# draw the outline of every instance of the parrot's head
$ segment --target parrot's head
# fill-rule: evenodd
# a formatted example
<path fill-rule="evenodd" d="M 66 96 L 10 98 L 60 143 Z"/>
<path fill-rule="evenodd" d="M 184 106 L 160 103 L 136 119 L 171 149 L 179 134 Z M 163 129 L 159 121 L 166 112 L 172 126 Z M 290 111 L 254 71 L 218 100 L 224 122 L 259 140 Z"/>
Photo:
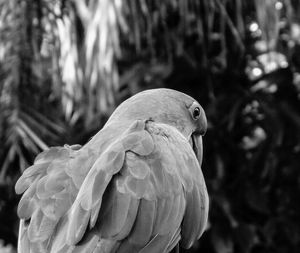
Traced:
<path fill-rule="evenodd" d="M 141 92 L 124 101 L 114 112 L 107 123 L 120 122 L 131 121 L 139 119 L 150 119 L 156 122 L 167 124 L 176 127 L 190 143 L 201 165 L 202 161 L 202 135 L 204 135 L 207 129 L 207 121 L 205 113 L 203 109 L 197 101 L 191 97 L 181 92 L 169 89 L 165 89 L 152 89 Z"/>

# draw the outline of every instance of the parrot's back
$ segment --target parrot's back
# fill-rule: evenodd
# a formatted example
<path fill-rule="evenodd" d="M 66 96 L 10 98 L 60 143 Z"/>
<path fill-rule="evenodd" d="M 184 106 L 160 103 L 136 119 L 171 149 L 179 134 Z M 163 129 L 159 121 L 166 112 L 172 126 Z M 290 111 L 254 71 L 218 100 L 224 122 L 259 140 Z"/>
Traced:
<path fill-rule="evenodd" d="M 179 242 L 184 247 L 190 247 L 193 242 L 199 238 L 205 228 L 208 212 L 208 197 L 205 184 L 199 163 L 189 143 L 183 135 L 174 127 L 146 120 L 136 120 L 131 125 L 118 130 L 103 130 L 89 143 L 83 147 L 75 146 L 54 147 L 38 155 L 33 165 L 26 170 L 16 184 L 16 192 L 22 195 L 18 208 L 18 214 L 21 219 L 19 237 L 19 253 L 36 252 L 83 252 L 87 253 L 98 252 L 104 253 L 117 252 L 170 252 Z"/>

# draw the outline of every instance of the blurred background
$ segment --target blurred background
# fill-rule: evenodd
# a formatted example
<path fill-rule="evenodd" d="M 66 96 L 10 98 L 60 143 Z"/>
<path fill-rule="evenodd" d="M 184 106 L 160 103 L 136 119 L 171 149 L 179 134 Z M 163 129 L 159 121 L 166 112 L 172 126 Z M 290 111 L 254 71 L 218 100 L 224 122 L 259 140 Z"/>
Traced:
<path fill-rule="evenodd" d="M 152 0 L 75 0 L 0 0 L 0 241 L 0 253 L 15 253 L 18 225 L 16 207 L 19 197 L 14 194 L 14 184 L 24 169 L 30 165 L 37 154 L 50 146 L 77 143 L 83 144 L 100 129 L 116 106 L 131 95 L 148 88 L 166 87 L 182 91 L 193 96 L 202 104 L 207 114 L 209 128 L 204 140 L 204 160 L 203 169 L 211 201 L 209 225 L 202 238 L 188 252 L 239 253 L 300 252 L 300 209 L 299 205 L 300 183 L 300 2 L 296 0 Z"/>

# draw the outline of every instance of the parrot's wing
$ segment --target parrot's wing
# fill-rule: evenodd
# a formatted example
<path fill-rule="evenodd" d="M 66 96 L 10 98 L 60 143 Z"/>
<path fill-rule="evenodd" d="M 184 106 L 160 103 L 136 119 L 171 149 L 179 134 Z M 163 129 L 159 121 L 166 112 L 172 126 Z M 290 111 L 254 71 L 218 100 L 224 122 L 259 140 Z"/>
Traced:
<path fill-rule="evenodd" d="M 117 252 L 168 252 L 177 244 L 180 238 L 182 219 L 183 246 L 188 247 L 202 234 L 207 219 L 208 205 L 208 198 L 205 184 L 199 164 L 191 146 L 178 130 L 168 125 L 142 121 L 136 121 L 123 136 L 113 143 L 97 160 L 84 181 L 72 208 L 67 236 L 67 241 L 70 245 L 79 243 L 87 229 L 94 228 L 94 232 L 102 238 L 116 241 Z"/>
<path fill-rule="evenodd" d="M 167 252 L 175 246 L 182 236 L 182 246 L 189 247 L 201 234 L 207 221 L 208 199 L 205 184 L 199 164 L 191 147 L 178 130 L 167 125 L 138 120 L 121 136 L 114 140 L 100 155 L 93 152 L 93 148 L 83 148 L 79 150 L 71 147 L 53 148 L 39 155 L 36 159 L 34 165 L 27 169 L 17 183 L 16 188 L 17 193 L 24 193 L 18 207 L 18 215 L 22 218 L 19 236 L 19 244 L 20 252 L 106 252 L 117 249 L 117 252 Z"/>
<path fill-rule="evenodd" d="M 32 166 L 26 169 L 15 185 L 16 194 L 23 194 L 19 203 L 17 212 L 21 220 L 20 225 L 18 243 L 19 253 L 24 252 L 31 252 L 29 249 L 31 248 L 33 252 L 43 252 L 42 249 L 46 249 L 54 234 L 57 226 L 61 219 L 68 211 L 71 207 L 76 197 L 80 187 L 87 173 L 96 159 L 96 155 L 90 150 L 81 150 L 79 145 L 69 146 L 65 145 L 64 147 L 53 147 L 48 150 L 41 153 L 37 156 Z"/>

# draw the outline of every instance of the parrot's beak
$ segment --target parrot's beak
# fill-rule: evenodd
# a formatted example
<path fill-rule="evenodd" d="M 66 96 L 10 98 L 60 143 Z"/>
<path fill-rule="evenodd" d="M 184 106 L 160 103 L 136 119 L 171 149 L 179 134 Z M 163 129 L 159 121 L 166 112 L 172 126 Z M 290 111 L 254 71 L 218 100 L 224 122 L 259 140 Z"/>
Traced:
<path fill-rule="evenodd" d="M 193 133 L 190 138 L 189 142 L 192 147 L 195 154 L 199 162 L 199 163 L 201 167 L 203 155 L 202 138 L 201 134 L 195 133 Z"/>
<path fill-rule="evenodd" d="M 202 136 L 205 135 L 205 134 L 207 130 L 207 119 L 204 111 L 202 107 L 201 109 L 201 115 L 199 119 L 197 121 L 197 126 L 192 133 L 189 139 L 189 142 L 192 147 L 195 154 L 197 158 L 200 165 L 201 167 L 203 156 Z"/>
<path fill-rule="evenodd" d="M 201 109 L 201 116 L 199 120 L 198 121 L 198 129 L 196 130 L 197 132 L 197 134 L 199 134 L 203 136 L 206 133 L 208 124 L 207 121 L 206 115 L 202 107 Z"/>

